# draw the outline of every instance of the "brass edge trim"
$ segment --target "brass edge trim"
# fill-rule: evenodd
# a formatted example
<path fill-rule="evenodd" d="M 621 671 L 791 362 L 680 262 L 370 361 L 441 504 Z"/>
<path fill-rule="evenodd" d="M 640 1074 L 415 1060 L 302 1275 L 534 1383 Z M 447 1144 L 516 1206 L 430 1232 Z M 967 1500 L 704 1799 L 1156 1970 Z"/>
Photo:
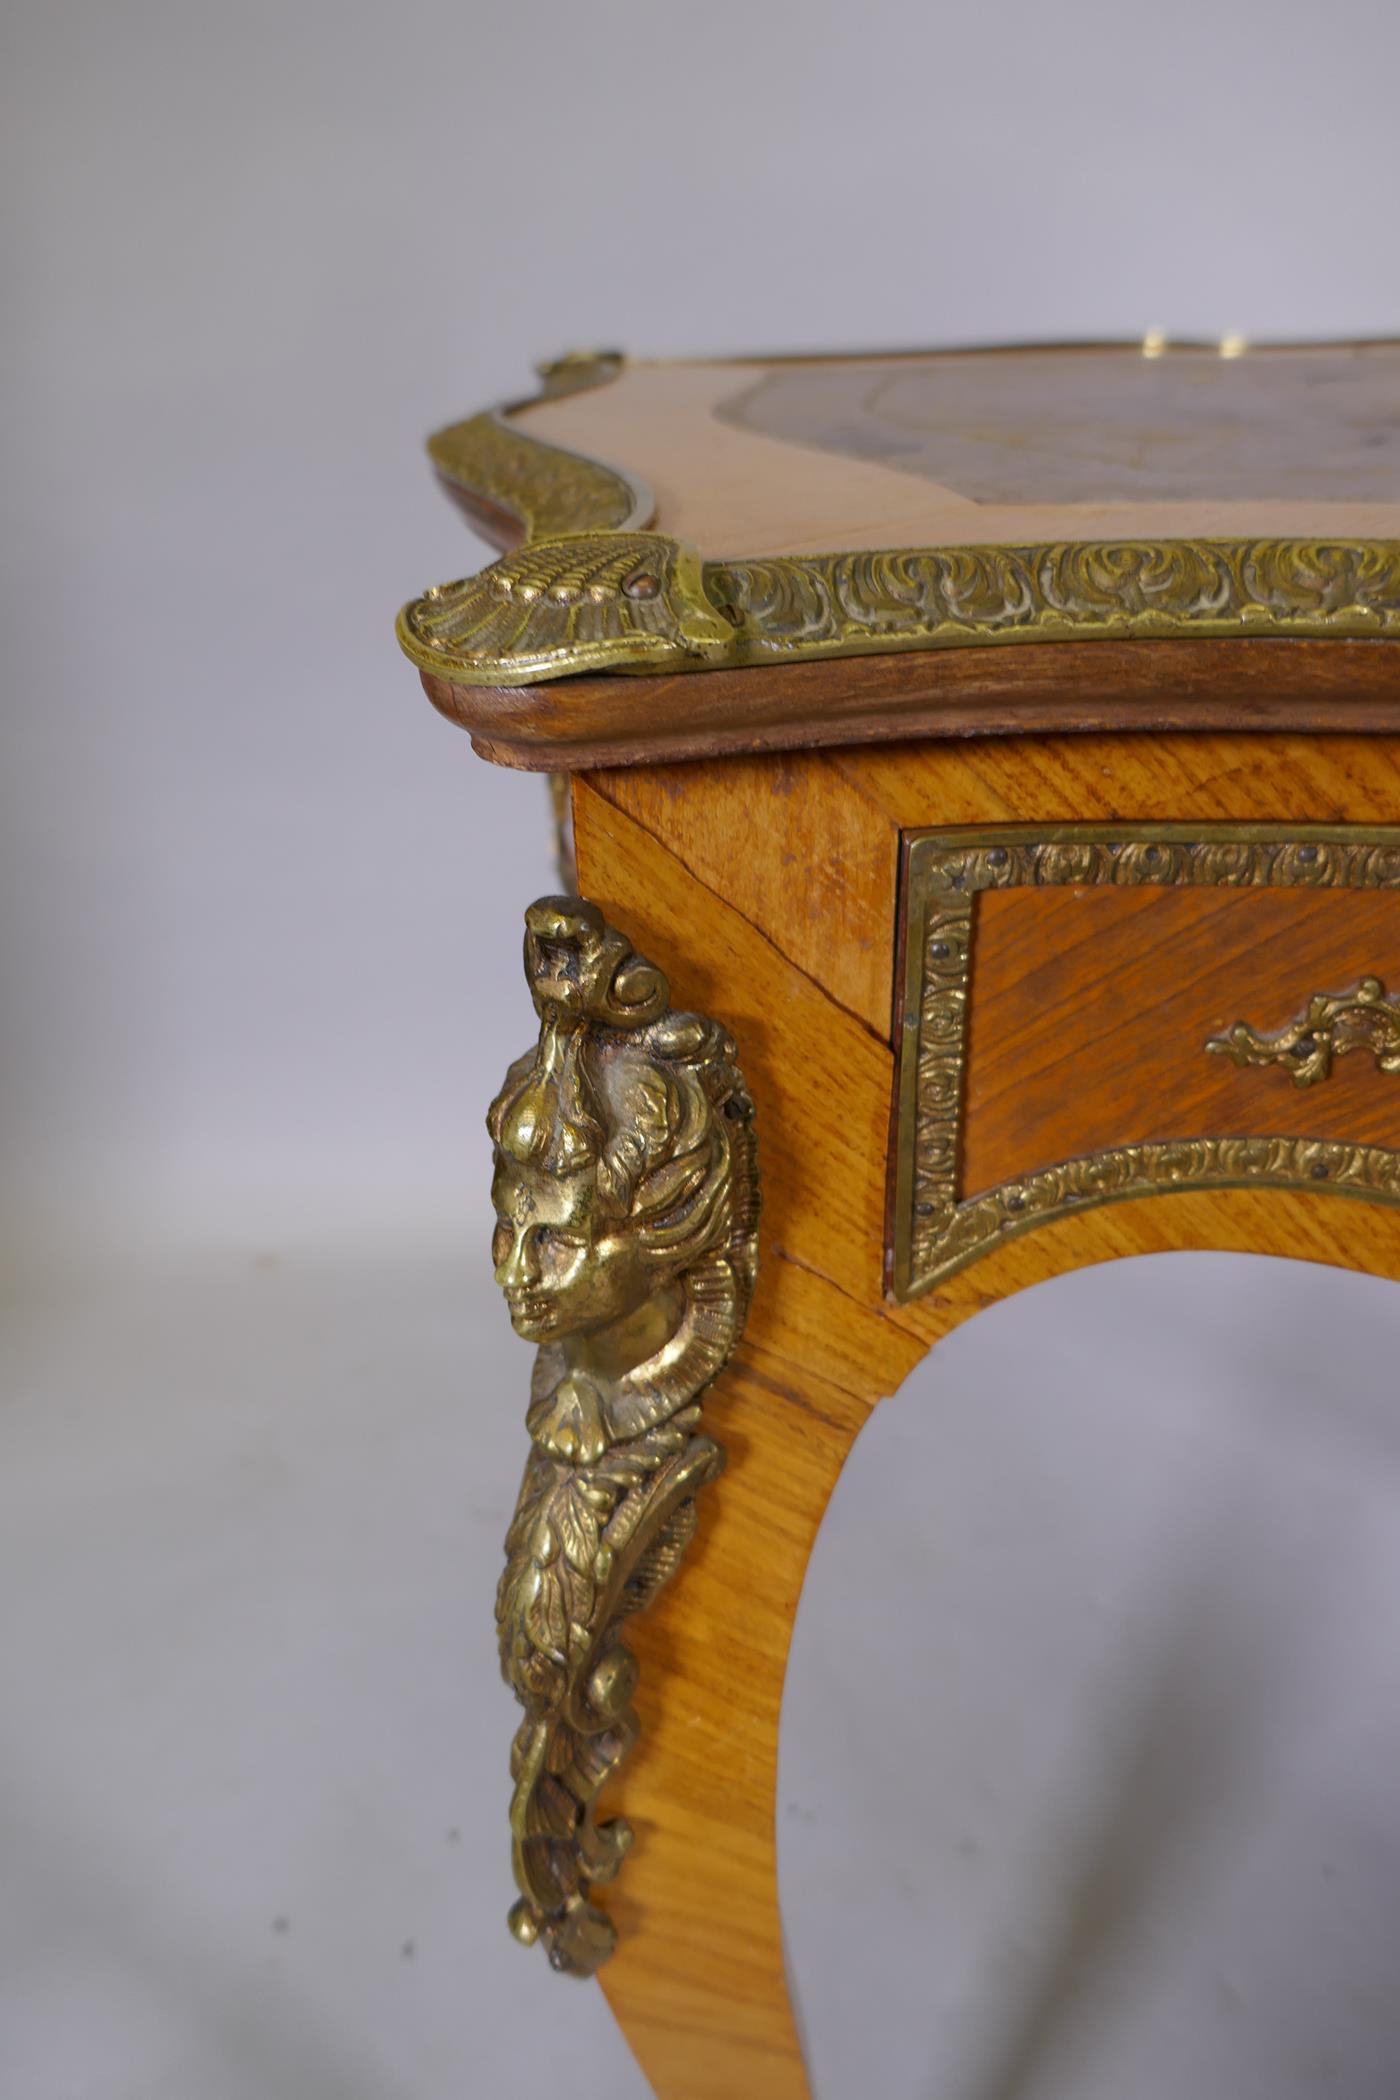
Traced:
<path fill-rule="evenodd" d="M 647 526 L 655 512 L 655 501 L 645 482 L 631 473 L 534 437 L 511 421 L 516 414 L 538 404 L 607 384 L 626 366 L 623 352 L 577 349 L 535 367 L 541 384 L 533 394 L 513 399 L 432 433 L 425 446 L 438 475 L 471 506 L 502 512 L 517 522 L 528 539 L 577 530 L 634 529 Z"/>
<path fill-rule="evenodd" d="M 1138 352 L 1153 355 L 1221 355 L 1221 336 L 1176 335 L 1149 328 L 1137 336 L 1028 338 L 1016 341 L 975 339 L 963 342 L 876 347 L 867 345 L 825 350 L 761 350 L 733 353 L 650 355 L 643 361 L 649 366 L 672 367 L 676 365 L 714 367 L 872 362 L 922 361 L 933 358 L 1012 356 L 1031 353 Z M 1283 352 L 1338 350 L 1362 353 L 1400 348 L 1400 336 L 1322 336 L 1318 337 L 1250 337 L 1243 354 L 1252 357 Z M 615 353 L 583 352 L 570 354 L 586 360 Z M 536 369 L 545 374 L 553 368 L 544 364 Z"/>
<path fill-rule="evenodd" d="M 535 394 L 505 403 L 438 431 L 427 440 L 427 449 L 437 473 L 469 502 L 505 513 L 519 522 L 527 541 L 578 531 L 629 531 L 645 528 L 655 515 L 655 501 L 644 481 L 628 472 L 534 437 L 510 420 L 519 410 L 608 384 L 625 366 L 623 354 L 613 351 L 574 351 L 536 367 L 542 385 Z"/>
<path fill-rule="evenodd" d="M 399 644 L 418 667 L 463 686 L 512 686 L 590 671 L 662 673 L 976 646 L 1110 639 L 1228 638 L 1381 639 L 1400 635 L 1400 541 L 1243 540 L 1056 542 L 1017 547 L 987 545 L 714 562 L 670 537 L 608 531 L 535 539 L 473 577 L 436 587 L 405 607 L 398 621 Z M 647 553 L 659 588 L 642 623 L 626 600 L 624 569 Z"/>
<path fill-rule="evenodd" d="M 509 687 L 591 672 L 659 674 L 906 651 L 1062 640 L 1266 637 L 1361 639 L 1400 635 L 1400 539 L 1240 538 L 974 543 L 925 548 L 712 560 L 666 535 L 651 535 L 646 569 L 658 586 L 644 618 L 626 598 L 624 536 L 640 536 L 656 513 L 648 488 L 627 472 L 533 437 L 510 418 L 530 403 L 608 383 L 624 366 L 619 352 L 576 352 L 542 367 L 540 393 L 449 426 L 428 440 L 433 465 L 463 498 L 518 520 L 525 544 L 478 574 L 432 588 L 401 610 L 396 629 L 400 646 L 418 668 L 463 686 Z"/>
<path fill-rule="evenodd" d="M 891 1243 L 891 1289 L 901 1302 L 924 1294 L 1001 1242 L 1078 1210 L 1135 1197 L 1209 1188 L 1282 1186 L 1400 1205 L 1400 1151 L 1339 1141 L 1250 1136 L 1132 1144 L 1050 1165 L 962 1201 L 957 1186 L 966 1069 L 974 898 L 985 889 L 1067 884 L 1400 889 L 1400 827 L 1250 825 L 1116 824 L 1048 827 L 998 827 L 906 833 L 905 970 L 899 1024 Z"/>
<path fill-rule="evenodd" d="M 432 434 L 426 448 L 438 475 L 471 503 L 504 512 L 518 522 L 527 540 L 575 529 L 609 531 L 647 525 L 654 513 L 654 500 L 641 480 L 530 437 L 512 427 L 504 410 L 493 409 Z"/>

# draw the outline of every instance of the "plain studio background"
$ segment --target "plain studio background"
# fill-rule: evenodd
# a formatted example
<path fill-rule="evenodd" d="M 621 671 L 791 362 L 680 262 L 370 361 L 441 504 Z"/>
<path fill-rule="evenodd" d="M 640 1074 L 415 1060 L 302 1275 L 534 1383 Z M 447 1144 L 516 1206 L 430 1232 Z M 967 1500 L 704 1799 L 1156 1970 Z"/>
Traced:
<path fill-rule="evenodd" d="M 507 1697 L 494 1675 L 489 1603 L 520 1460 L 527 1365 L 485 1276 L 486 1100 L 530 1032 L 518 914 L 553 878 L 544 787 L 483 765 L 429 709 L 390 635 L 400 600 L 483 559 L 420 459 L 428 428 L 527 385 L 530 360 L 577 342 L 663 353 L 1123 335 L 1387 333 L 1400 323 L 1396 8 L 1358 5 L 774 7 L 44 4 L 9 6 L 3 29 L 5 540 L 3 1223 L 9 1250 L 3 1407 L 0 2090 L 18 2100 L 435 2100 L 559 2090 L 631 2100 L 643 2087 L 595 1989 L 558 1981 L 505 1937 Z M 1067 1279 L 963 1330 L 877 1419 L 842 1482 L 803 1603 L 786 1714 L 781 1800 L 785 1910 L 821 2100 L 1061 2100 L 1393 2095 L 1400 2084 L 1400 1847 L 1390 1782 L 1400 1721 L 1397 1301 L 1385 1286 L 1285 1265 L 1182 1257 Z"/>

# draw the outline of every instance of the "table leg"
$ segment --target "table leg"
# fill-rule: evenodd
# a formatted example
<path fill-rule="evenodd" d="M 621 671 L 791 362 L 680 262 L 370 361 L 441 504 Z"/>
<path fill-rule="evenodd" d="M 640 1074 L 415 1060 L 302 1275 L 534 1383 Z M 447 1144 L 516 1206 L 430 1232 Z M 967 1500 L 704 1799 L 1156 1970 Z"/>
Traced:
<path fill-rule="evenodd" d="M 618 1929 L 618 1949 L 599 1975 L 606 1995 L 660 2100 L 728 2100 L 739 2093 L 771 2100 L 804 2100 L 808 2090 L 785 1971 L 776 1869 L 776 1770 L 782 1686 L 797 1599 L 822 1510 L 858 1427 L 858 1413 L 845 1395 L 756 1348 L 744 1348 L 707 1400 L 706 1420 L 730 1454 L 727 1475 L 703 1505 L 699 1531 L 682 1575 L 636 1630 L 641 1733 L 621 1790 L 636 1839 L 625 1873 L 603 1898 Z"/>

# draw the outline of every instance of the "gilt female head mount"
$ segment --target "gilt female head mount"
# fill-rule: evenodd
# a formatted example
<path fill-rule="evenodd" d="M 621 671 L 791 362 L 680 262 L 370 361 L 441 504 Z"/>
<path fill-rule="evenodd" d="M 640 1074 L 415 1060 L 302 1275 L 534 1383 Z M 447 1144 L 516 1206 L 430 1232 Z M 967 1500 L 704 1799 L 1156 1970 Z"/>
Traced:
<path fill-rule="evenodd" d="M 539 1343 L 587 1343 L 633 1318 L 708 1257 L 721 1256 L 746 1301 L 754 1275 L 756 1204 L 752 1158 L 752 1110 L 727 1033 L 705 1017 L 670 1011 L 668 980 L 583 900 L 554 897 L 538 901 L 526 914 L 525 971 L 541 1027 L 536 1048 L 513 1065 L 487 1120 L 495 1148 L 495 1270 L 518 1334 Z"/>
<path fill-rule="evenodd" d="M 526 913 L 525 970 L 540 1025 L 536 1047 L 513 1065 L 487 1119 L 495 1149 L 495 1270 L 518 1334 L 539 1344 L 527 1421 L 532 1440 L 496 1606 L 503 1671 L 526 1711 L 514 1745 L 513 1858 L 520 1895 L 510 1922 L 521 1940 L 543 1939 L 556 1968 L 589 1974 L 612 1948 L 612 1925 L 589 1901 L 589 1887 L 614 1875 L 631 1839 L 625 1822 L 594 1823 L 594 1797 L 635 1740 L 634 1666 L 618 1630 L 674 1573 L 695 1525 L 695 1494 L 724 1464 L 720 1447 L 700 1429 L 700 1400 L 739 1339 L 756 1271 L 758 1196 L 752 1108 L 728 1033 L 705 1016 L 670 1011 L 668 980 L 583 900 L 553 896 Z"/>

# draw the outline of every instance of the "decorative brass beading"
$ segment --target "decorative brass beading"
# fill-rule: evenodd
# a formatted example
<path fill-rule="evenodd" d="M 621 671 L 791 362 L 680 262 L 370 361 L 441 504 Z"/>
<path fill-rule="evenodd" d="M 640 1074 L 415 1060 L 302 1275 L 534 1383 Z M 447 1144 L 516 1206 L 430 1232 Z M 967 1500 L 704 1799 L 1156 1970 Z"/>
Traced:
<path fill-rule="evenodd" d="M 1288 1070 L 1296 1086 L 1307 1087 L 1331 1075 L 1335 1058 L 1355 1050 L 1370 1050 L 1382 1072 L 1400 1073 L 1400 998 L 1389 996 L 1381 979 L 1368 975 L 1351 992 L 1339 995 L 1315 994 L 1302 1015 L 1276 1034 L 1262 1035 L 1241 1020 L 1225 1036 L 1209 1038 L 1206 1051 L 1228 1055 L 1241 1067 L 1279 1065 Z"/>
<path fill-rule="evenodd" d="M 975 897 L 983 890 L 1021 886 L 1125 885 L 1400 889 L 1400 830 L 1310 827 L 1196 827 L 1139 825 L 909 834 L 903 909 L 905 969 L 901 1018 L 890 1279 L 896 1297 L 907 1300 L 937 1285 L 1003 1240 L 1090 1205 L 1180 1190 L 1227 1187 L 1301 1188 L 1400 1204 L 1400 1151 L 1360 1143 L 1247 1135 L 1130 1144 L 1029 1171 L 1016 1182 L 964 1197 L 959 1186 L 959 1153 L 967 1050 Z M 1385 1027 L 1387 1069 L 1400 1069 L 1400 1038 L 1394 1001 L 1383 1010 L 1357 993 L 1333 1004 L 1353 1017 L 1361 1006 L 1368 1028 Z M 1325 1056 L 1360 1043 L 1335 1039 Z"/>
<path fill-rule="evenodd" d="M 644 530 L 655 514 L 651 495 L 635 478 L 534 438 L 503 409 L 472 418 L 431 438 L 429 455 L 454 488 L 520 520 L 526 544 L 475 576 L 435 587 L 402 609 L 396 631 L 403 650 L 420 669 L 461 685 L 512 686 L 589 671 L 657 674 L 935 648 L 1063 640 L 1265 636 L 1356 638 L 1400 636 L 1400 540 L 1234 538 L 981 544 L 747 559 L 709 559 L 677 539 Z M 622 366 L 617 355 L 584 356 L 546 367 L 544 396 L 607 382 Z"/>
<path fill-rule="evenodd" d="M 626 1821 L 595 1822 L 594 1799 L 636 1740 L 635 1663 L 619 1637 L 626 1618 L 645 1607 L 675 1571 L 696 1525 L 696 1493 L 723 1470 L 723 1450 L 702 1430 L 700 1402 L 741 1334 L 755 1278 L 759 1198 L 752 1108 L 729 1035 L 705 1016 L 670 1011 L 668 981 L 581 899 L 554 896 L 526 912 L 525 969 L 540 1024 L 537 1046 L 513 1065 L 487 1119 L 495 1149 L 495 1270 L 517 1334 L 538 1344 L 527 1423 L 532 1440 L 496 1602 L 502 1669 L 526 1711 L 513 1745 L 511 1829 L 518 1897 L 509 1923 L 525 1944 L 543 1938 L 554 1968 L 586 1976 L 612 1952 L 615 1928 L 589 1898 L 592 1885 L 613 1878 L 632 1839 Z"/>

